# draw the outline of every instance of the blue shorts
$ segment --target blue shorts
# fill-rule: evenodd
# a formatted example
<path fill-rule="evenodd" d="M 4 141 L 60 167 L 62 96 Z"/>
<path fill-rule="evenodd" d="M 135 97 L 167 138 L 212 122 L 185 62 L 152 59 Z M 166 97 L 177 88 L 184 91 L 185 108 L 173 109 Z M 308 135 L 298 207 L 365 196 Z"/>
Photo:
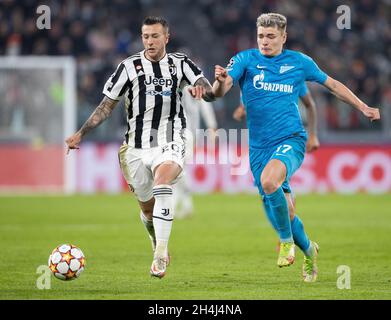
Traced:
<path fill-rule="evenodd" d="M 263 196 L 265 195 L 260 181 L 262 172 L 269 161 L 273 159 L 277 159 L 281 161 L 285 164 L 287 172 L 286 178 L 282 185 L 283 191 L 286 193 L 291 193 L 291 189 L 289 183 L 289 181 L 292 176 L 301 165 L 304 159 L 306 143 L 306 137 L 300 136 L 293 136 L 284 140 L 280 143 L 273 146 L 261 149 L 250 148 L 249 154 L 251 170 L 257 187 L 258 187 L 259 193 Z"/>

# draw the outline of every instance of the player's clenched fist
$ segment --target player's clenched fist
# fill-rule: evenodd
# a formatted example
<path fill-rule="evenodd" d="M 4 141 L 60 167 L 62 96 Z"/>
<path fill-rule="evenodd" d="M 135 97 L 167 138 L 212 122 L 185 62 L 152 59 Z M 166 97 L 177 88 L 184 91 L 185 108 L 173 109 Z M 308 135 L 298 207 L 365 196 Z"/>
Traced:
<path fill-rule="evenodd" d="M 216 65 L 215 68 L 215 79 L 220 82 L 224 82 L 226 79 L 228 75 L 227 70 L 224 68 L 218 65 Z"/>
<path fill-rule="evenodd" d="M 67 155 L 71 149 L 79 149 L 79 145 L 81 141 L 82 138 L 80 133 L 78 132 L 67 138 L 65 142 L 66 142 L 68 148 L 67 149 Z"/>
<path fill-rule="evenodd" d="M 306 145 L 306 151 L 310 153 L 319 149 L 320 145 L 318 138 L 316 134 L 310 134 L 309 133 L 308 138 Z"/>
<path fill-rule="evenodd" d="M 372 121 L 381 119 L 380 118 L 380 112 L 378 108 L 374 108 L 370 107 L 367 106 L 366 108 L 362 109 L 362 113 L 368 118 Z"/>

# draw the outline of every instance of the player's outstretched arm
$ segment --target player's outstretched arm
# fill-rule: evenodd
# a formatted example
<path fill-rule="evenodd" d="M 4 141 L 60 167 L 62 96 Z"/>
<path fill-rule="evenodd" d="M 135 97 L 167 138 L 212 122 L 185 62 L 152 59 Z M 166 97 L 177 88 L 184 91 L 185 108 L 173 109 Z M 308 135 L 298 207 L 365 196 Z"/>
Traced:
<path fill-rule="evenodd" d="M 83 136 L 88 132 L 99 125 L 110 116 L 118 101 L 109 98 L 105 96 L 100 103 L 81 128 L 74 134 L 66 139 L 66 143 L 68 147 L 67 155 L 71 149 L 79 149 L 79 145 Z"/>
<path fill-rule="evenodd" d="M 211 102 L 215 100 L 215 97 L 212 91 L 212 87 L 209 81 L 204 77 L 202 77 L 195 82 L 194 86 L 190 87 L 189 91 L 193 98 L 200 100 L 201 98 L 208 102 Z"/>
<path fill-rule="evenodd" d="M 320 145 L 319 140 L 317 136 L 317 118 L 316 107 L 315 102 L 309 90 L 306 95 L 302 96 L 301 99 L 305 107 L 306 112 L 307 116 L 308 126 L 308 138 L 306 148 L 306 152 L 310 152 L 314 151 L 318 149 Z"/>
<path fill-rule="evenodd" d="M 233 84 L 233 80 L 231 76 L 229 76 L 227 70 L 224 68 L 216 64 L 215 69 L 215 80 L 213 86 L 213 93 L 215 97 L 222 97 L 231 89 Z"/>
<path fill-rule="evenodd" d="M 372 108 L 367 105 L 362 101 L 350 90 L 346 86 L 340 82 L 328 76 L 324 84 L 337 98 L 361 111 L 364 115 L 372 121 L 380 119 L 380 112 L 378 108 Z"/>

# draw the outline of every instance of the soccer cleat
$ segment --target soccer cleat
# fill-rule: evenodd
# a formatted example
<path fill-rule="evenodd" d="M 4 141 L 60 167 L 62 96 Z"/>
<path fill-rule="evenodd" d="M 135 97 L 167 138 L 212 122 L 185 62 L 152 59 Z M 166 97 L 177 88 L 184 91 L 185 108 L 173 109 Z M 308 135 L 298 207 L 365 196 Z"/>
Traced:
<path fill-rule="evenodd" d="M 165 258 L 161 257 L 155 256 L 151 266 L 150 272 L 151 276 L 162 278 L 164 277 L 166 272 L 166 268 L 168 264 L 168 257 Z"/>
<path fill-rule="evenodd" d="M 318 270 L 317 265 L 317 256 L 319 251 L 319 247 L 317 243 L 311 241 L 312 252 L 310 256 L 304 256 L 304 261 L 302 269 L 303 273 L 303 280 L 308 283 L 315 282 L 317 279 L 317 274 Z"/>
<path fill-rule="evenodd" d="M 153 253 L 155 253 L 156 247 L 156 239 L 155 239 L 151 237 L 150 236 L 152 247 Z M 167 250 L 167 254 L 166 258 L 167 262 L 167 267 L 170 263 L 171 259 L 171 257 L 168 251 Z"/>
<path fill-rule="evenodd" d="M 278 259 L 277 264 L 280 268 L 282 267 L 289 266 L 294 263 L 295 257 L 295 244 L 292 242 L 281 242 L 280 245 L 279 255 Z"/>

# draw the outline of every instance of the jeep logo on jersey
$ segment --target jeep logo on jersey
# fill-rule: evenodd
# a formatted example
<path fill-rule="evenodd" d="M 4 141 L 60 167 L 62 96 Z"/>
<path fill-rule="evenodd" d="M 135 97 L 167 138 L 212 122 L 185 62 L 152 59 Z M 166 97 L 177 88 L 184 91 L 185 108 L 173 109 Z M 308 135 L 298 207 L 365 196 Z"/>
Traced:
<path fill-rule="evenodd" d="M 148 77 L 144 82 L 145 85 L 147 85 L 162 86 L 169 87 L 173 85 L 173 80 L 170 78 L 156 78 L 152 76 L 148 76 Z"/>

